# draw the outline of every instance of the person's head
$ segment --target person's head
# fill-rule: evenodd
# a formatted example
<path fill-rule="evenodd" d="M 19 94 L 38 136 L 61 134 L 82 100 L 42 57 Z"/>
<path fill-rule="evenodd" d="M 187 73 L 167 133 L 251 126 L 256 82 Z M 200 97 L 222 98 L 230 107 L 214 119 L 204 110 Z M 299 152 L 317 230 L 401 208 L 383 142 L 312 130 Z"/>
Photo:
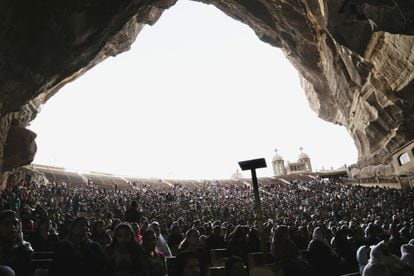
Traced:
<path fill-rule="evenodd" d="M 171 228 L 171 234 L 179 234 L 180 232 L 180 227 L 178 223 L 178 221 L 177 223 L 176 221 L 172 223 Z"/>
<path fill-rule="evenodd" d="M 326 241 L 326 238 L 323 231 L 321 227 L 316 227 L 313 232 L 312 238 L 316 240 L 322 241 Z"/>
<path fill-rule="evenodd" d="M 145 217 L 142 222 L 142 226 L 141 229 L 143 232 L 147 230 L 148 230 L 149 224 L 149 222 Z"/>
<path fill-rule="evenodd" d="M 232 256 L 226 260 L 225 265 L 226 276 L 242 276 L 247 275 L 245 266 L 241 258 L 237 256 Z"/>
<path fill-rule="evenodd" d="M 121 247 L 126 247 L 128 244 L 136 242 L 135 241 L 132 228 L 129 224 L 125 223 L 121 223 L 115 228 L 114 235 L 113 244 L 115 244 Z"/>
<path fill-rule="evenodd" d="M 144 232 L 142 236 L 143 242 L 142 240 L 142 245 L 147 251 L 151 252 L 155 250 L 156 244 L 156 238 L 155 234 L 153 230 L 148 230 Z"/>
<path fill-rule="evenodd" d="M 371 247 L 370 256 L 370 262 L 385 262 L 385 259 L 387 255 L 389 255 L 387 243 L 383 241 L 381 241 L 376 245 Z"/>
<path fill-rule="evenodd" d="M 184 251 L 179 252 L 176 257 L 176 260 L 174 268 L 174 276 L 197 276 L 201 275 L 201 271 L 198 259 L 197 260 L 197 255 L 193 252 L 188 250 L 184 250 Z"/>
<path fill-rule="evenodd" d="M 199 240 L 200 234 L 198 230 L 194 228 L 190 229 L 186 232 L 186 238 L 190 244 L 198 244 Z"/>
<path fill-rule="evenodd" d="M 48 234 L 52 226 L 52 224 L 50 220 L 48 219 L 42 219 L 39 223 L 38 228 L 38 232 L 42 234 Z"/>
<path fill-rule="evenodd" d="M 285 225 L 278 225 L 274 230 L 273 237 L 273 241 L 276 242 L 285 241 L 289 239 L 290 238 L 289 234 L 289 230 L 287 226 Z"/>
<path fill-rule="evenodd" d="M 218 225 L 217 225 L 213 227 L 212 235 L 216 237 L 219 237 L 221 234 L 221 227 Z"/>
<path fill-rule="evenodd" d="M 77 217 L 73 222 L 71 226 L 69 237 L 74 241 L 77 242 L 85 241 L 88 237 L 89 224 L 88 220 L 84 217 Z"/>
<path fill-rule="evenodd" d="M 257 229 L 253 227 L 250 230 L 248 235 L 249 239 L 254 240 L 258 240 L 259 238 L 259 233 Z"/>
<path fill-rule="evenodd" d="M 138 202 L 135 200 L 131 202 L 131 208 L 134 209 L 138 209 Z"/>
<path fill-rule="evenodd" d="M 156 221 L 155 221 L 151 223 L 150 227 L 154 232 L 157 238 L 160 234 L 160 226 L 158 222 Z"/>
<path fill-rule="evenodd" d="M 5 210 L 0 213 L 0 242 L 4 242 L 8 243 L 17 241 L 18 238 L 21 231 L 21 222 L 17 215 L 15 211 L 9 210 Z"/>
<path fill-rule="evenodd" d="M 101 234 L 105 232 L 105 224 L 103 220 L 97 220 L 94 224 L 94 234 Z"/>
<path fill-rule="evenodd" d="M 246 238 L 246 233 L 244 229 L 241 225 L 237 225 L 231 235 L 233 240 L 240 241 L 241 241 Z"/>
<path fill-rule="evenodd" d="M 122 222 L 118 219 L 114 219 L 112 222 L 111 226 L 111 230 L 114 231 L 117 226 L 118 225 Z"/>
<path fill-rule="evenodd" d="M 207 236 L 205 235 L 200 235 L 199 240 L 199 245 L 203 248 L 207 248 Z"/>

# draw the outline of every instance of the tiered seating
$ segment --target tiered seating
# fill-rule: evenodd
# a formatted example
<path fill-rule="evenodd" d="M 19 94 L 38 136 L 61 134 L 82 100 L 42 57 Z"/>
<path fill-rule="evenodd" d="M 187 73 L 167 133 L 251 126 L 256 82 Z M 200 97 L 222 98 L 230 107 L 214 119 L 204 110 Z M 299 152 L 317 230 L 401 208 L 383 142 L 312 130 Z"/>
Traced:
<path fill-rule="evenodd" d="M 226 276 L 226 272 L 225 267 L 210 267 L 210 276 Z"/>
<path fill-rule="evenodd" d="M 203 185 L 203 181 L 193 180 L 187 180 L 169 179 L 164 181 L 174 185 L 182 185 L 186 187 L 186 188 L 193 189 L 199 188 Z"/>
<path fill-rule="evenodd" d="M 248 259 L 249 275 L 253 276 L 254 275 L 259 275 L 264 276 L 268 275 L 270 276 L 279 275 L 283 275 L 280 270 L 276 267 L 274 265 L 274 261 L 272 256 L 269 252 L 266 255 L 261 252 L 254 252 L 256 253 L 251 253 L 248 255 Z"/>
<path fill-rule="evenodd" d="M 35 272 L 35 276 L 47 276 L 51 265 L 54 253 L 55 252 L 33 252 L 32 256 L 32 260 L 33 266 Z"/>
<path fill-rule="evenodd" d="M 170 187 L 169 185 L 160 179 L 148 179 L 129 177 L 125 177 L 126 180 L 132 183 L 135 183 L 136 187 L 141 189 L 150 187 L 151 189 L 160 190 L 165 189 L 169 189 Z"/>
<path fill-rule="evenodd" d="M 43 172 L 48 180 L 51 182 L 55 182 L 56 180 L 56 179 L 53 173 L 51 172 Z"/>
<path fill-rule="evenodd" d="M 67 176 L 69 180 L 68 184 L 69 182 L 71 185 L 80 186 L 81 186 L 86 184 L 84 180 L 80 174 L 72 172 L 65 172 L 66 176 Z"/>
<path fill-rule="evenodd" d="M 121 189 L 122 188 L 128 189 L 129 187 L 129 186 L 128 182 L 124 179 L 123 179 L 120 177 L 114 177 L 113 179 L 114 183 L 118 185 Z"/>
<path fill-rule="evenodd" d="M 286 175 L 278 177 L 276 178 L 281 178 L 286 180 L 290 182 L 294 181 L 310 181 L 314 179 L 310 174 L 293 174 L 291 175 Z"/>
<path fill-rule="evenodd" d="M 225 180 L 219 180 L 218 183 L 219 185 L 228 186 L 232 186 L 245 185 L 243 181 L 242 180 L 238 180 L 229 179 Z"/>
<path fill-rule="evenodd" d="M 211 250 L 210 251 L 210 263 L 212 267 L 221 267 L 225 265 L 225 261 L 227 260 L 227 249 L 213 249 Z"/>
<path fill-rule="evenodd" d="M 112 188 L 112 184 L 110 187 L 105 186 L 99 175 L 91 174 L 84 174 L 84 175 L 87 179 L 91 181 L 97 185 L 99 186 L 97 187 L 104 188 Z"/>

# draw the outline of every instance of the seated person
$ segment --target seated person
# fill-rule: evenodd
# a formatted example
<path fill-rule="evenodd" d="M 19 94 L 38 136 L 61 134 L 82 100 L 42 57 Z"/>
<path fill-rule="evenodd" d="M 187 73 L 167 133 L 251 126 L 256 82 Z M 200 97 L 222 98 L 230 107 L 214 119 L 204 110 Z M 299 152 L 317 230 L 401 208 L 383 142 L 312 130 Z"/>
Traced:
<path fill-rule="evenodd" d="M 77 276 L 102 275 L 105 263 L 105 259 L 102 248 L 99 244 L 92 241 L 88 238 L 88 220 L 83 217 L 78 217 L 72 224 L 66 239 L 61 241 L 57 244 L 51 268 L 48 275 L 55 276 L 71 276 L 75 275 Z"/>
<path fill-rule="evenodd" d="M 166 263 L 165 256 L 156 249 L 156 236 L 153 230 L 148 230 L 143 233 L 143 241 L 142 245 L 144 249 L 144 258 L 143 262 L 144 266 L 144 274 L 154 276 L 164 276 L 166 273 Z"/>
<path fill-rule="evenodd" d="M 37 228 L 35 232 L 30 239 L 31 244 L 33 248 L 36 252 L 50 252 L 55 250 L 56 245 L 59 241 L 58 237 L 54 231 L 52 231 L 51 222 L 49 219 L 42 219 L 39 223 Z"/>
<path fill-rule="evenodd" d="M 32 254 L 33 250 L 31 247 L 30 243 L 23 240 L 23 235 L 20 220 L 15 212 L 10 210 L 5 210 L 0 213 L 0 265 L 4 267 L 4 271 L 8 270 L 11 274 L 10 269 L 14 270 L 16 276 L 28 276 L 33 275 L 32 262 Z"/>
<path fill-rule="evenodd" d="M 132 228 L 129 224 L 125 223 L 120 223 L 115 229 L 114 234 L 114 238 L 111 244 L 106 248 L 105 252 L 107 263 L 107 275 L 126 275 L 130 276 L 141 275 L 142 271 L 142 262 L 144 253 L 143 250 L 136 240 L 135 241 L 134 234 Z"/>

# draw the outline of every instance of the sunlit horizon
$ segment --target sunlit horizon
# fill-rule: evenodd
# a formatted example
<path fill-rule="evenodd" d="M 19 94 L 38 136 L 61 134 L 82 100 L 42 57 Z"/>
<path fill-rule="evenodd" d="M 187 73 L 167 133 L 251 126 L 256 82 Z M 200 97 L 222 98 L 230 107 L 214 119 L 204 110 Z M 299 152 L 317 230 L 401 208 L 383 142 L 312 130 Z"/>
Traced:
<path fill-rule="evenodd" d="M 46 103 L 29 128 L 37 133 L 38 152 L 33 163 L 66 168 L 68 170 L 86 172 L 90 171 L 147 178 L 182 179 L 228 179 L 238 168 L 238 161 L 266 157 L 267 168 L 258 170 L 258 177 L 272 176 L 271 161 L 276 147 L 285 161 L 296 162 L 300 146 L 310 157 L 314 170 L 336 168 L 357 162 L 356 148 L 346 128 L 320 120 L 310 108 L 304 92 L 300 85 L 298 74 L 280 50 L 260 41 L 249 27 L 227 16 L 213 6 L 190 1 L 181 0 L 173 7 L 166 11 L 154 26 L 145 26 L 129 51 L 104 61 L 73 82 L 66 85 Z M 243 177 L 250 177 L 249 172 L 243 172 Z"/>

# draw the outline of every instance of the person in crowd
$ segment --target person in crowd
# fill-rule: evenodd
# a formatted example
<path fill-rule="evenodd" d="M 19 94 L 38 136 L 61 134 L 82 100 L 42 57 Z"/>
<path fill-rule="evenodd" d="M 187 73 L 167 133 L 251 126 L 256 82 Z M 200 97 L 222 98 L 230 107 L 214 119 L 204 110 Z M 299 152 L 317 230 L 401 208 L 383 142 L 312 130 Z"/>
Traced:
<path fill-rule="evenodd" d="M 157 221 L 161 227 L 159 233 L 169 241 L 175 235 L 171 235 L 164 229 L 173 229 L 172 225 L 177 221 L 177 237 L 183 237 L 185 232 L 194 227 L 203 235 L 210 237 L 215 226 L 220 226 L 221 236 L 230 250 L 240 255 L 247 255 L 249 246 L 247 241 L 248 231 L 256 219 L 253 203 L 253 191 L 241 181 L 221 180 L 203 184 L 194 182 L 190 185 L 182 184 L 172 186 L 158 181 L 153 183 L 149 182 L 131 189 L 119 185 L 116 191 L 110 188 L 98 184 L 81 186 L 70 183 L 56 182 L 45 184 L 28 183 L 24 185 L 12 184 L 0 192 L 0 211 L 14 206 L 17 198 L 24 217 L 24 205 L 33 211 L 25 217 L 25 221 L 32 221 L 36 230 L 41 221 L 46 218 L 51 220 L 60 237 L 66 241 L 71 240 L 70 236 L 77 213 L 93 218 L 90 223 L 101 220 L 114 222 L 110 233 L 114 233 L 115 226 L 124 220 L 128 203 L 139 199 L 142 225 L 137 223 L 143 234 L 148 228 L 148 222 Z M 336 180 L 306 179 L 295 179 L 295 185 L 288 185 L 276 179 L 261 178 L 258 185 L 262 192 L 263 212 L 266 244 L 270 244 L 272 225 L 287 225 L 291 239 L 299 249 L 306 249 L 310 243 L 314 229 L 320 226 L 323 239 L 329 241 L 333 238 L 333 247 L 327 244 L 330 257 L 337 249 L 339 263 L 338 268 L 356 256 L 344 253 L 336 241 L 338 234 L 347 248 L 349 244 L 355 249 L 362 245 L 375 245 L 382 240 L 386 241 L 397 232 L 406 240 L 413 237 L 413 207 L 414 189 L 404 190 L 343 184 Z M 312 246 L 304 254 L 307 260 L 317 261 L 318 246 Z M 339 234 L 344 225 L 348 226 L 347 241 Z M 79 202 L 79 212 L 72 209 L 76 194 Z M 236 233 L 240 227 L 245 230 L 239 241 Z M 24 234 L 27 238 L 33 235 L 30 230 Z M 362 236 L 362 229 L 366 229 L 366 238 Z M 395 255 L 395 250 L 400 248 L 396 245 L 393 250 Z M 107 223 L 104 228 L 109 228 Z"/>
<path fill-rule="evenodd" d="M 134 233 L 134 237 L 136 241 L 140 244 L 142 243 L 142 240 L 141 229 L 138 223 L 135 222 L 131 223 L 131 225 L 132 228 Z"/>
<path fill-rule="evenodd" d="M 14 271 L 11 267 L 7 266 L 0 265 L 0 276 L 14 276 L 16 275 Z"/>
<path fill-rule="evenodd" d="M 24 241 L 21 222 L 16 212 L 9 210 L 5 210 L 0 213 L 0 264 L 3 268 L 4 274 L 9 273 L 11 276 L 13 271 L 16 276 L 28 276 L 33 275 L 32 262 L 32 256 L 33 250 L 29 242 Z"/>
<path fill-rule="evenodd" d="M 144 258 L 144 252 L 143 250 L 136 240 L 131 226 L 126 223 L 120 223 L 115 229 L 114 238 L 109 246 L 105 250 L 106 261 L 107 265 L 107 269 L 105 273 L 109 276 L 113 275 L 116 276 L 120 275 L 125 276 L 135 276 L 142 275 L 144 271 L 142 262 Z"/>
<path fill-rule="evenodd" d="M 247 241 L 248 252 L 251 253 L 255 252 L 259 252 L 261 251 L 260 246 L 260 238 L 258 230 L 256 228 L 252 227 L 249 232 L 248 234 Z"/>
<path fill-rule="evenodd" d="M 365 235 L 364 244 L 371 246 L 371 245 L 375 245 L 381 241 L 378 237 L 377 234 L 378 231 L 375 229 L 377 228 L 373 223 L 369 223 L 365 230 Z"/>
<path fill-rule="evenodd" d="M 208 250 L 215 249 L 219 249 L 226 248 L 226 244 L 224 238 L 221 234 L 221 229 L 220 225 L 215 225 L 210 235 L 208 236 L 207 241 L 207 248 Z"/>
<path fill-rule="evenodd" d="M 138 203 L 135 199 L 131 203 L 131 204 L 130 208 L 127 209 L 124 216 L 124 220 L 127 222 L 134 223 L 134 222 L 140 224 L 141 222 L 141 213 L 138 208 L 139 208 Z"/>
<path fill-rule="evenodd" d="M 387 264 L 383 251 L 383 244 L 373 245 L 370 254 L 370 258 L 368 262 L 363 271 L 362 276 L 392 276 L 391 272 L 388 267 Z"/>
<path fill-rule="evenodd" d="M 168 238 L 168 244 L 171 250 L 172 255 L 176 256 L 176 255 L 178 251 L 179 245 L 184 238 L 180 231 L 180 227 L 178 222 L 176 221 L 172 223 L 170 231 L 172 231 L 171 232 Z"/>
<path fill-rule="evenodd" d="M 331 244 L 334 249 L 342 259 L 343 261 L 341 264 L 341 273 L 346 274 L 354 272 L 358 270 L 358 266 L 357 262 L 355 258 L 356 253 L 356 249 L 354 245 L 350 239 L 348 239 L 348 234 L 350 234 L 350 230 L 346 225 L 342 225 L 340 229 L 336 231 L 336 232 L 332 240 Z"/>
<path fill-rule="evenodd" d="M 159 276 L 163 276 L 167 273 L 166 266 L 166 261 L 165 257 L 162 253 L 157 250 L 156 245 L 156 239 L 157 241 L 156 235 L 153 230 L 148 230 L 143 233 L 143 241 L 142 246 L 144 250 L 143 266 L 144 270 L 144 275 Z"/>
<path fill-rule="evenodd" d="M 367 245 L 361 245 L 357 250 L 356 256 L 359 267 L 359 273 L 362 275 L 364 269 L 366 265 L 367 265 L 370 258 L 371 247 Z"/>
<path fill-rule="evenodd" d="M 173 276 L 201 276 L 201 271 L 199 262 L 196 253 L 192 251 L 188 250 L 184 250 L 182 251 L 181 251 L 177 254 L 174 269 Z"/>
<path fill-rule="evenodd" d="M 190 228 L 186 233 L 186 234 L 185 238 L 182 241 L 179 246 L 179 251 L 188 250 L 192 251 L 196 253 L 198 252 L 200 245 L 199 240 L 200 234 L 198 230 L 194 228 Z"/>
<path fill-rule="evenodd" d="M 362 276 L 378 276 L 386 275 L 395 276 L 408 276 L 414 275 L 414 270 L 411 270 L 410 266 L 399 258 L 391 253 L 389 245 L 389 241 L 381 241 L 376 245 L 372 247 L 370 254 L 370 258 L 368 263 L 364 268 Z"/>
<path fill-rule="evenodd" d="M 309 243 L 308 248 L 308 260 L 311 267 L 312 275 L 329 276 L 339 275 L 339 256 L 331 246 L 327 240 L 321 227 L 316 227 L 313 232 L 312 239 Z"/>
<path fill-rule="evenodd" d="M 102 220 L 98 220 L 95 222 L 94 223 L 92 228 L 91 239 L 94 241 L 100 244 L 103 248 L 107 246 L 111 243 L 112 239 L 110 234 L 107 233 L 105 228 L 104 221 Z"/>
<path fill-rule="evenodd" d="M 390 251 L 390 253 L 398 257 L 401 257 L 401 246 L 409 242 L 408 241 L 408 240 L 404 238 L 402 238 L 398 229 L 398 226 L 394 224 L 392 224 L 390 228 L 390 237 L 388 245 L 388 247 Z"/>
<path fill-rule="evenodd" d="M 161 234 L 161 229 L 159 224 L 157 221 L 153 221 L 155 222 L 152 222 L 149 228 L 154 231 L 155 234 L 157 239 L 156 240 L 156 246 L 161 253 L 166 257 L 170 257 L 172 256 L 171 251 L 162 233 Z"/>
<path fill-rule="evenodd" d="M 20 208 L 19 212 L 20 220 L 21 220 L 22 228 L 23 233 L 31 234 L 34 230 L 34 223 L 32 219 L 31 218 L 31 209 L 29 205 L 25 204 Z"/>
<path fill-rule="evenodd" d="M 413 270 L 414 268 L 414 239 L 413 239 L 407 244 L 405 244 L 401 246 L 401 260 L 408 264 Z"/>
<path fill-rule="evenodd" d="M 105 265 L 105 257 L 102 249 L 100 245 L 90 240 L 88 236 L 89 223 L 87 219 L 83 217 L 78 217 L 73 222 L 67 238 L 59 242 L 56 247 L 50 271 L 50 276 L 71 276 L 75 275 L 80 276 L 99 275 L 103 274 Z"/>
<path fill-rule="evenodd" d="M 301 272 L 301 268 L 297 259 L 299 255 L 299 251 L 295 243 L 291 240 L 288 227 L 285 225 L 280 225 L 275 228 L 271 245 L 271 251 L 276 263 L 280 264 L 283 271 L 284 275 L 297 275 Z"/>
<path fill-rule="evenodd" d="M 114 219 L 112 222 L 110 227 L 106 231 L 107 234 L 110 235 L 110 236 L 112 240 L 113 236 L 115 229 L 121 222 L 121 220 L 119 219 Z"/>
<path fill-rule="evenodd" d="M 228 258 L 225 263 L 225 268 L 226 276 L 247 276 L 247 271 L 246 267 L 243 263 L 243 261 L 240 257 L 234 256 L 232 256 Z"/>
<path fill-rule="evenodd" d="M 230 235 L 227 245 L 227 251 L 229 256 L 233 256 L 234 255 L 239 257 L 243 260 L 246 265 L 247 263 L 247 257 L 248 253 L 247 242 L 247 235 L 246 230 L 243 226 L 239 225 L 237 225 L 234 230 Z"/>
<path fill-rule="evenodd" d="M 38 226 L 36 230 L 32 236 L 30 238 L 30 242 L 32 246 L 33 249 L 37 252 L 50 252 L 54 251 L 56 246 L 59 241 L 59 239 L 52 226 L 50 219 L 42 219 L 38 224 Z"/>
<path fill-rule="evenodd" d="M 209 252 L 205 246 L 206 246 L 206 241 L 207 239 L 205 235 L 200 235 L 199 231 L 195 228 L 190 228 L 186 233 L 185 237 L 182 241 L 179 246 L 178 252 L 185 251 L 185 250 L 194 252 L 197 256 L 199 265 L 202 273 L 206 272 L 209 260 L 209 256 L 208 252 Z"/>

